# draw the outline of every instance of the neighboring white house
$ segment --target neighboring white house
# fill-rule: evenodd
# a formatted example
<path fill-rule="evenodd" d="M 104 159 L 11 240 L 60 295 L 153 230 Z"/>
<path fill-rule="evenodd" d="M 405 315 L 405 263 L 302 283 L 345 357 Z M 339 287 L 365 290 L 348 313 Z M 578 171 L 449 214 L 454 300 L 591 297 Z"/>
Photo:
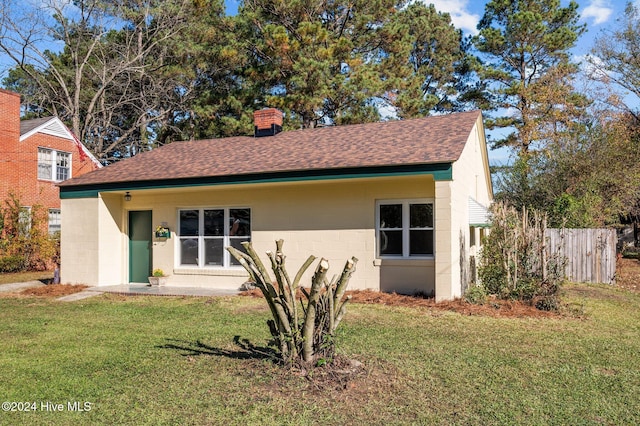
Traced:
<path fill-rule="evenodd" d="M 256 112 L 256 136 L 175 142 L 60 184 L 63 218 L 61 282 L 100 286 L 144 282 L 152 269 L 160 268 L 170 275 L 168 285 L 237 288 L 247 279 L 247 274 L 223 248 L 249 239 L 259 253 L 275 249 L 275 240 L 283 238 L 286 263 L 292 275 L 310 254 L 330 260 L 330 273 L 339 273 L 350 256 L 360 259 L 349 288 L 433 294 L 438 301 L 460 297 L 470 278 L 470 261 L 481 239 L 478 228 L 486 225 L 486 212 L 493 195 L 481 111 L 476 111 L 406 120 L 280 132 L 283 117 L 278 110 L 270 109 Z"/>

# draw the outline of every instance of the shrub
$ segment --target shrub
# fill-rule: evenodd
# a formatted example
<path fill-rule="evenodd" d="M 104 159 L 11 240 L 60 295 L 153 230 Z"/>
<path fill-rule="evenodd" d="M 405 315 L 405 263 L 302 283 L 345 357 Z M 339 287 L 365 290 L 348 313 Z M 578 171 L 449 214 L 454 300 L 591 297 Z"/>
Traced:
<path fill-rule="evenodd" d="M 43 270 L 52 269 L 59 261 L 60 250 L 59 235 L 50 236 L 47 229 L 48 215 L 47 209 L 40 205 L 31 206 L 31 210 L 26 210 L 22 205 L 19 198 L 14 194 L 10 194 L 4 202 L 4 207 L 0 208 L 0 258 L 4 259 L 0 268 L 6 268 L 5 273 L 10 269 L 14 272 L 29 270 Z"/>
<path fill-rule="evenodd" d="M 545 311 L 555 311 L 559 310 L 560 306 L 559 301 L 557 295 L 552 295 L 550 296 L 546 296 L 538 298 L 534 305 L 537 309 Z"/>
<path fill-rule="evenodd" d="M 482 248 L 478 273 L 480 280 L 487 292 L 503 299 L 516 299 L 529 302 L 543 309 L 557 309 L 557 296 L 563 277 L 562 272 L 564 260 L 559 255 L 547 252 L 545 237 L 546 223 L 546 216 L 535 212 L 529 213 L 525 208 L 521 212 L 498 202 L 492 207 L 492 229 Z"/>
<path fill-rule="evenodd" d="M 6 273 L 17 272 L 22 271 L 26 269 L 26 260 L 24 256 L 18 255 L 7 255 L 9 256 L 0 257 L 0 273 Z"/>
<path fill-rule="evenodd" d="M 480 305 L 486 303 L 488 295 L 483 285 L 476 284 L 472 286 L 465 292 L 464 296 L 464 300 L 469 303 Z"/>
<path fill-rule="evenodd" d="M 249 242 L 242 243 L 246 253 L 231 247 L 226 248 L 241 264 L 248 272 L 251 280 L 262 292 L 272 314 L 272 319 L 267 322 L 270 332 L 284 362 L 289 365 L 296 363 L 323 365 L 333 361 L 335 353 L 335 331 L 344 316 L 350 296 L 343 299 L 349 280 L 355 269 L 357 259 L 353 257 L 347 261 L 341 274 L 330 281 L 326 279 L 329 263 L 325 258 L 320 260 L 313 276 L 309 292 L 299 284 L 302 276 L 315 260 L 316 256 L 310 256 L 291 280 L 285 268 L 285 257 L 282 251 L 283 240 L 277 240 L 276 245 L 276 252 L 267 252 L 275 279 L 270 274 Z M 300 299 L 298 304 L 299 291 L 303 295 Z"/>
<path fill-rule="evenodd" d="M 621 250 L 621 255 L 623 258 L 634 259 L 639 259 L 640 261 L 640 248 L 632 246 L 623 246 Z"/>

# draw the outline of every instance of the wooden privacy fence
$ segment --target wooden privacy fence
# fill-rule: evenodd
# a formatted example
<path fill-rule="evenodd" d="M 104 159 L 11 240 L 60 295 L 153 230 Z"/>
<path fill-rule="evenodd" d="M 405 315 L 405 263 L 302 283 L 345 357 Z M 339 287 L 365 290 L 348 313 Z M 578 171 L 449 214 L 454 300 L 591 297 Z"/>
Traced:
<path fill-rule="evenodd" d="M 569 280 L 575 282 L 608 283 L 612 285 L 615 281 L 616 261 L 616 248 L 617 238 L 615 229 L 554 229 L 548 228 L 544 231 L 548 246 L 549 254 L 557 254 L 566 261 L 565 268 L 565 277 Z"/>

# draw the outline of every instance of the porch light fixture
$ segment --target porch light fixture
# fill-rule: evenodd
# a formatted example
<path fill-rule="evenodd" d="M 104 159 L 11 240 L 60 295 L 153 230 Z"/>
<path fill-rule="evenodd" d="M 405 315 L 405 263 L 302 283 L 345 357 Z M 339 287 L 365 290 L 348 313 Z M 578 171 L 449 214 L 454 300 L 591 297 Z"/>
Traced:
<path fill-rule="evenodd" d="M 128 202 L 129 200 L 130 202 L 132 197 L 129 191 L 127 191 L 124 196 L 124 200 Z"/>

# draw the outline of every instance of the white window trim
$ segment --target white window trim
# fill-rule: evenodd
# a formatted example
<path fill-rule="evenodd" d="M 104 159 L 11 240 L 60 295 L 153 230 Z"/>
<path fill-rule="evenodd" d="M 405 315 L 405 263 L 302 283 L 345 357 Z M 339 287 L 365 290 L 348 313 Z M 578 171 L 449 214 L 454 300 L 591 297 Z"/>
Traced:
<path fill-rule="evenodd" d="M 220 238 L 222 237 L 204 237 L 204 210 L 223 210 L 224 214 L 223 223 L 227 224 L 229 222 L 230 210 L 239 209 L 247 209 L 251 212 L 251 208 L 246 206 L 242 207 L 232 206 L 228 207 L 210 206 L 205 207 L 182 207 L 177 209 L 176 220 L 176 230 L 177 236 L 174 248 L 174 268 L 182 270 L 204 271 L 209 270 L 245 270 L 241 265 L 230 265 L 231 255 L 225 248 L 230 245 L 230 241 L 229 230 L 227 226 L 224 227 L 223 246 L 223 265 L 208 265 L 204 264 L 205 254 L 205 239 Z M 180 235 L 180 211 L 198 210 L 199 214 L 198 217 L 199 221 L 198 226 L 199 232 L 197 237 L 193 236 L 185 236 L 185 238 L 198 238 L 198 265 L 186 264 L 181 264 L 181 245 L 182 235 Z M 252 227 L 253 221 L 251 218 L 250 225 L 250 239 L 253 232 Z"/>
<path fill-rule="evenodd" d="M 37 171 L 38 180 L 43 180 L 57 182 L 63 182 L 57 179 L 57 157 L 59 153 L 68 155 L 68 162 L 69 160 L 68 169 L 68 176 L 66 180 L 73 178 L 72 173 L 73 156 L 71 152 L 64 151 L 60 150 L 56 150 L 51 148 L 38 146 L 38 155 L 40 150 L 46 150 L 51 152 L 51 176 L 48 178 L 43 178 L 39 177 L 39 171 Z M 39 168 L 40 162 L 38 157 L 37 164 Z"/>
<path fill-rule="evenodd" d="M 48 209 L 48 231 L 49 235 L 52 235 L 56 233 L 54 232 L 61 232 L 61 209 L 56 209 L 50 208 L 52 209 Z M 57 214 L 58 223 L 56 227 L 60 228 L 53 232 L 51 232 L 51 214 L 53 213 Z"/>
<path fill-rule="evenodd" d="M 399 260 L 420 259 L 435 259 L 435 225 L 436 221 L 435 214 L 435 203 L 433 198 L 417 198 L 415 199 L 388 199 L 376 200 L 375 222 L 376 236 L 376 258 L 383 259 L 395 259 Z M 384 255 L 380 254 L 380 231 L 380 207 L 383 205 L 391 205 L 394 204 L 402 204 L 402 229 L 398 228 L 384 228 L 388 230 L 402 230 L 403 251 L 403 255 Z M 410 242 L 409 237 L 411 229 L 428 230 L 433 231 L 433 249 L 434 253 L 431 255 L 410 255 Z M 433 222 L 434 226 L 427 228 L 410 228 L 410 204 L 432 204 Z"/>
<path fill-rule="evenodd" d="M 19 219 L 18 217 L 20 227 L 19 231 L 24 232 L 24 236 L 28 236 L 30 233 L 32 225 L 32 206 L 21 206 L 19 214 Z"/>

